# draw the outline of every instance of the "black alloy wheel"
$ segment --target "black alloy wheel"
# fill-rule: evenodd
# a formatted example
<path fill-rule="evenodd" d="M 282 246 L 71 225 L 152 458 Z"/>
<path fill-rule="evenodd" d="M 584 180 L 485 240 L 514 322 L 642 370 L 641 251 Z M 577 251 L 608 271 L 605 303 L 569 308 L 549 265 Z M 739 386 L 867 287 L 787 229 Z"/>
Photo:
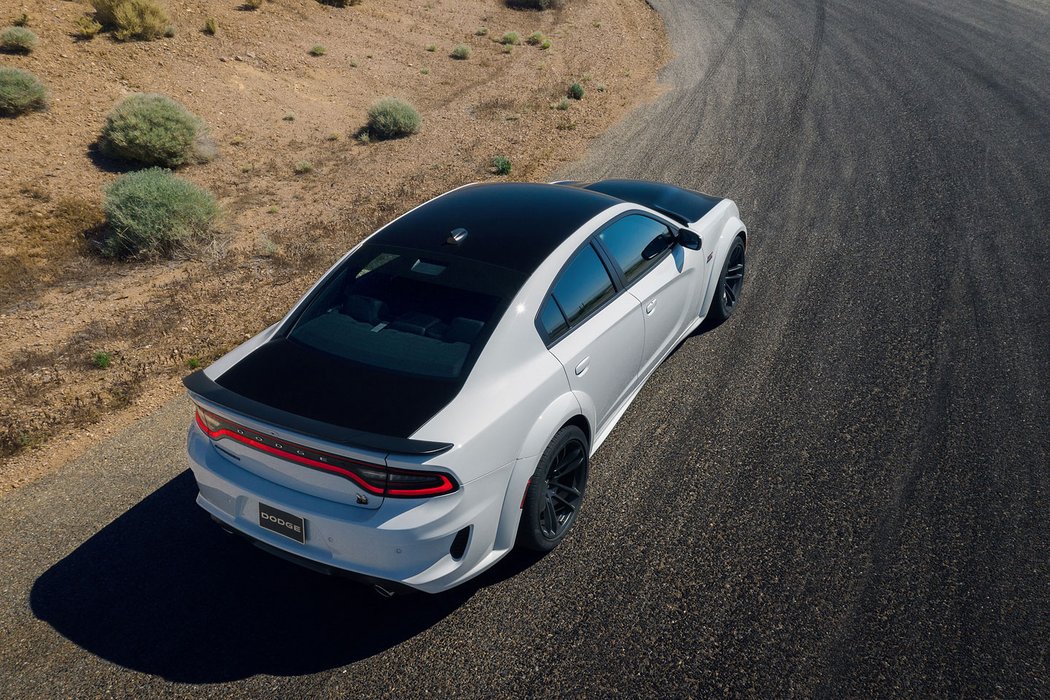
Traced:
<path fill-rule="evenodd" d="M 744 240 L 738 236 L 732 243 L 718 281 L 714 296 L 707 317 L 706 325 L 710 328 L 718 325 L 727 320 L 734 311 L 739 303 L 743 289 L 744 277 L 746 270 L 746 252 Z"/>
<path fill-rule="evenodd" d="M 739 300 L 742 291 L 745 268 L 745 251 L 743 245 L 734 245 L 730 254 L 723 283 L 723 300 L 726 307 L 731 312 Z"/>
<path fill-rule="evenodd" d="M 550 551 L 563 540 L 575 521 L 581 506 L 586 485 L 589 465 L 587 440 L 583 432 L 575 426 L 566 426 L 557 433 L 542 456 L 527 488 L 519 530 L 518 543 L 525 547 L 539 551 Z"/>

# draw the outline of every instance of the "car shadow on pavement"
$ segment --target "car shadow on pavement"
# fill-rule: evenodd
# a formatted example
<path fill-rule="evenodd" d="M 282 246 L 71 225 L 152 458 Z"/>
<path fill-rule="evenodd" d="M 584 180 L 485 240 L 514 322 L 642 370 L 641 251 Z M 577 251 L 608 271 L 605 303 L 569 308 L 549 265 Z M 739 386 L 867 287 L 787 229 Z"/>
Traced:
<path fill-rule="evenodd" d="M 313 673 L 339 667 L 378 653 L 420 633 L 455 611 L 480 588 L 518 573 L 536 561 L 533 555 L 515 552 L 478 578 L 442 595 L 415 594 L 383 599 L 370 588 L 343 578 L 316 573 L 264 553 L 242 539 L 224 533 L 194 502 L 197 490 L 189 471 L 176 477 L 101 530 L 37 579 L 29 596 L 33 614 L 80 647 L 117 665 L 179 682 L 206 683 L 236 680 L 258 674 L 295 675 Z"/>

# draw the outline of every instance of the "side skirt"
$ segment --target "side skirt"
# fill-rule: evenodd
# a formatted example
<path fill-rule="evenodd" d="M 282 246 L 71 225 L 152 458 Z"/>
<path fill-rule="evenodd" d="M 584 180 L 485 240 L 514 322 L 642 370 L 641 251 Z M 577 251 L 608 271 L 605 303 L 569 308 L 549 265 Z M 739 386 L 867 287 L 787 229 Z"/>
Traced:
<path fill-rule="evenodd" d="M 706 316 L 706 314 L 692 320 L 674 343 L 668 345 L 668 350 L 637 385 L 633 391 L 629 393 L 596 434 L 590 448 L 590 455 L 594 454 L 612 431 L 651 376 L 662 364 L 665 359 L 700 325 Z"/>

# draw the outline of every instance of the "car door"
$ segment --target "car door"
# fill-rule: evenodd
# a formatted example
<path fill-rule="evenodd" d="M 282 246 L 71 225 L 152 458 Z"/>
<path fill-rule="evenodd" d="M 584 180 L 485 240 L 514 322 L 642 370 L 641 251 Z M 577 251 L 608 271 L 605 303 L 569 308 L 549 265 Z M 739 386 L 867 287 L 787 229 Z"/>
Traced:
<path fill-rule="evenodd" d="M 623 216 L 599 231 L 598 238 L 608 255 L 617 265 L 629 293 L 637 299 L 643 312 L 644 328 L 644 344 L 640 373 L 643 378 L 660 362 L 683 331 L 686 324 L 697 311 L 700 286 L 696 269 L 685 261 L 686 252 L 681 246 L 675 245 L 671 229 L 662 222 L 640 213 Z M 651 250 L 661 251 L 654 257 L 646 253 Z"/>
<path fill-rule="evenodd" d="M 644 324 L 637 298 L 620 292 L 609 270 L 592 243 L 588 243 L 576 253 L 563 269 L 541 307 L 537 322 L 548 343 L 549 350 L 563 365 L 570 385 L 582 402 L 590 401 L 594 410 L 595 432 L 599 431 L 633 386 L 639 371 L 644 343 Z"/>

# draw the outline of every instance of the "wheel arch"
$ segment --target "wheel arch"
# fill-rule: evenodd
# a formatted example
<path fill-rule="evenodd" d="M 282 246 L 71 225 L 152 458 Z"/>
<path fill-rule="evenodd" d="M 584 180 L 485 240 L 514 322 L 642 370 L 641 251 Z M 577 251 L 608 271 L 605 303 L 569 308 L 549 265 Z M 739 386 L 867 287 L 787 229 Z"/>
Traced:
<path fill-rule="evenodd" d="M 578 426 L 584 433 L 589 443 L 593 440 L 593 429 L 573 392 L 566 392 L 555 399 L 533 425 L 520 450 L 508 483 L 494 545 L 494 549 L 509 549 L 514 546 L 521 514 L 521 503 L 528 483 L 544 450 L 557 433 L 568 425 Z"/>
<path fill-rule="evenodd" d="M 571 425 L 579 428 L 584 434 L 587 440 L 588 447 L 593 443 L 593 433 L 589 421 L 581 412 L 568 420 L 559 428 L 559 432 L 563 428 Z"/>
<path fill-rule="evenodd" d="M 714 258 L 712 270 L 707 281 L 702 310 L 702 315 L 707 317 L 721 271 L 733 242 L 738 236 L 743 240 L 746 251 L 747 243 L 747 230 L 745 224 L 735 215 L 728 217 L 718 230 L 718 237 L 714 244 Z"/>

